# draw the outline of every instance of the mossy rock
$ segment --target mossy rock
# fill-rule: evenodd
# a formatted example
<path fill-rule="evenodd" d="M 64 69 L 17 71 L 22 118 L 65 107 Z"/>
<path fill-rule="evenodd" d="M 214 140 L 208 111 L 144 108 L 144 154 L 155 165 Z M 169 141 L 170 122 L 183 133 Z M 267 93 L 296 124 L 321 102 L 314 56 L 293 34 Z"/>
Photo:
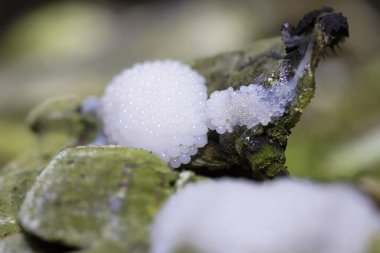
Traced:
<path fill-rule="evenodd" d="M 94 243 L 102 240 L 116 242 L 126 252 L 146 252 L 149 238 L 149 227 L 154 215 L 165 199 L 173 192 L 177 173 L 170 170 L 164 162 L 151 153 L 141 150 L 116 146 L 106 147 L 78 147 L 66 149 L 54 158 L 38 178 L 36 182 L 27 195 L 20 211 L 20 224 L 26 232 L 43 241 L 56 243 L 75 249 L 90 249 Z"/>
<path fill-rule="evenodd" d="M 48 162 L 50 160 L 44 160 L 38 151 L 33 151 L 25 155 L 21 158 L 8 165 L 0 174 L 0 238 L 19 231 L 19 228 L 17 220 L 19 208 L 26 194 L 27 190 L 31 187 L 34 182 L 36 177 Z"/>
<path fill-rule="evenodd" d="M 0 238 L 7 236 L 20 230 L 18 223 L 18 213 L 27 191 L 31 188 L 37 176 L 45 167 L 49 163 L 50 159 L 56 155 L 61 149 L 74 141 L 73 138 L 64 134 L 56 134 L 52 135 L 48 134 L 39 140 L 39 145 L 36 145 L 33 150 L 28 151 L 15 160 L 6 165 L 0 172 Z"/>
<path fill-rule="evenodd" d="M 28 116 L 28 123 L 30 128 L 36 135 L 36 143 L 33 148 L 5 166 L 0 172 L 0 238 L 7 236 L 20 230 L 17 219 L 20 206 L 25 197 L 26 193 L 33 184 L 37 176 L 46 166 L 53 157 L 62 149 L 68 146 L 80 143 L 94 135 L 95 117 L 89 114 L 85 115 L 79 112 L 80 100 L 77 98 L 69 96 L 50 99 L 33 109 Z"/>

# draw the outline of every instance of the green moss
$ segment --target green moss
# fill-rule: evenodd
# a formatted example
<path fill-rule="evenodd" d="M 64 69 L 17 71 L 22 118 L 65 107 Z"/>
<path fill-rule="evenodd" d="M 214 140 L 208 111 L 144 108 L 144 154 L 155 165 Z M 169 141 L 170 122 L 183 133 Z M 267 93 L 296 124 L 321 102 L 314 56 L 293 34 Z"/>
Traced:
<path fill-rule="evenodd" d="M 21 208 L 20 219 L 23 228 L 27 231 L 46 241 L 55 242 L 80 248 L 91 248 L 94 243 L 101 240 L 117 241 L 126 252 L 146 252 L 149 229 L 153 217 L 162 203 L 173 191 L 177 174 L 168 169 L 166 165 L 157 157 L 146 151 L 135 149 L 113 146 L 107 147 L 79 147 L 66 149 L 53 159 L 38 179 L 33 187 L 29 192 Z"/>
<path fill-rule="evenodd" d="M 287 174 L 287 170 L 284 170 L 283 164 L 284 158 L 283 150 L 267 142 L 259 142 L 259 146 L 255 149 L 258 150 L 254 152 L 250 152 L 247 156 L 250 163 L 253 169 L 263 173 L 271 179 L 277 175 L 282 175 Z"/>

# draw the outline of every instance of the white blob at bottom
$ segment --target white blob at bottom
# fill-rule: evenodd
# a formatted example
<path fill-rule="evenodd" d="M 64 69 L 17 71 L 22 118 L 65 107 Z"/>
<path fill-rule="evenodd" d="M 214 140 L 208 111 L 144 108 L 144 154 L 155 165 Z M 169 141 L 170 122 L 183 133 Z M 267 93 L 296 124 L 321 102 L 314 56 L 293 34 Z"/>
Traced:
<path fill-rule="evenodd" d="M 364 196 L 349 186 L 337 184 L 327 185 L 314 184 L 310 182 L 287 179 L 274 181 L 262 184 L 239 180 L 224 179 L 217 181 L 206 181 L 189 185 L 179 191 L 169 199 L 156 216 L 151 230 L 151 253 L 174 253 L 181 245 L 189 246 L 197 252 L 214 253 L 250 253 L 254 252 L 271 253 L 363 253 L 375 232 L 380 232 L 380 223 L 379 214 L 375 206 Z"/>

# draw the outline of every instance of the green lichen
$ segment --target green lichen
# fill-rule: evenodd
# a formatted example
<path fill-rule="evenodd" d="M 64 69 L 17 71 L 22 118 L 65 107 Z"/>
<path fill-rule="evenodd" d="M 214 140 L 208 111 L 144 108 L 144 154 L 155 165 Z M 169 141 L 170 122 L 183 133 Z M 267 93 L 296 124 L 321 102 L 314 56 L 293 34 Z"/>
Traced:
<path fill-rule="evenodd" d="M 284 156 L 282 150 L 274 145 L 272 145 L 265 140 L 258 142 L 258 144 L 257 151 L 251 152 L 247 152 L 249 153 L 248 158 L 250 162 L 250 163 L 254 170 L 257 168 L 264 168 L 265 172 L 270 176 L 272 177 L 277 175 L 281 173 L 281 168 L 279 168 L 278 163 L 275 167 L 272 161 L 276 159 L 281 160 L 279 159 L 284 160 Z M 256 173 L 260 173 L 260 171 L 256 171 Z M 286 174 L 286 171 L 282 172 Z"/>
<path fill-rule="evenodd" d="M 79 147 L 66 149 L 55 158 L 51 162 L 39 177 L 34 185 L 27 195 L 20 212 L 20 222 L 25 231 L 45 241 L 58 243 L 76 248 L 91 248 L 95 242 L 103 240 L 116 241 L 127 252 L 146 252 L 149 229 L 152 219 L 164 200 L 173 192 L 177 174 L 169 169 L 159 158 L 146 151 L 115 146 L 107 147 Z"/>

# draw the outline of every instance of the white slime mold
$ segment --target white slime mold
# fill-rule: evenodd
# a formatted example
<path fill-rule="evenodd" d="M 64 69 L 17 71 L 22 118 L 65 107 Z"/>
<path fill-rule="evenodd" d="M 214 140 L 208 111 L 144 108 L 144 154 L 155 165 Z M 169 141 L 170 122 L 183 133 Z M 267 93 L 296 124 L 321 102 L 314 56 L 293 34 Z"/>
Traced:
<path fill-rule="evenodd" d="M 233 131 L 234 125 L 245 126 L 250 129 L 260 124 L 267 125 L 275 117 L 283 116 L 286 107 L 294 98 L 297 83 L 310 63 L 312 44 L 310 43 L 292 79 L 286 80 L 286 69 L 281 69 L 279 81 L 270 88 L 265 88 L 257 83 L 242 87 L 235 91 L 231 88 L 221 91 L 214 91 L 208 101 L 205 79 L 187 65 L 173 60 L 147 62 L 138 64 L 124 71 L 113 79 L 107 88 L 101 102 L 100 115 L 103 122 L 104 132 L 109 143 L 145 149 L 158 155 L 173 168 L 177 168 L 182 164 L 188 164 L 191 160 L 191 156 L 195 155 L 199 148 L 206 145 L 208 128 L 215 130 L 220 134 Z"/>
<path fill-rule="evenodd" d="M 288 179 L 277 180 L 263 184 L 240 180 L 225 179 L 218 181 L 208 181 L 189 185 L 179 191 L 168 200 L 156 217 L 151 232 L 151 253 L 174 253 L 180 246 L 189 246 L 197 252 L 204 253 L 314 253 L 360 253 L 365 252 L 371 238 L 380 228 L 380 216 L 375 206 L 363 195 L 348 185 L 338 184 L 325 185 Z"/>
<path fill-rule="evenodd" d="M 233 127 L 237 125 L 241 126 L 245 126 L 250 129 L 260 124 L 267 125 L 273 117 L 277 117 L 282 116 L 285 111 L 286 106 L 293 100 L 295 93 L 297 83 L 310 62 L 312 50 L 312 43 L 310 43 L 307 48 L 304 56 L 299 65 L 293 78 L 288 81 L 286 80 L 284 70 L 280 74 L 279 82 L 267 89 L 258 84 L 251 84 L 247 86 L 241 86 L 239 90 L 234 91 L 231 87 L 222 91 L 216 91 L 211 94 L 210 98 L 207 102 L 207 109 L 206 113 L 207 119 L 207 124 L 210 129 L 215 130 L 220 134 L 233 131 Z"/>
<path fill-rule="evenodd" d="M 101 116 L 105 133 L 110 143 L 126 146 L 145 149 L 156 154 L 173 168 L 190 162 L 191 156 L 197 154 L 197 149 L 206 145 L 208 129 L 206 125 L 205 112 L 206 108 L 207 92 L 204 78 L 188 66 L 177 61 L 166 60 L 149 62 L 134 65 L 131 69 L 127 69 L 113 79 L 107 88 L 101 102 Z"/>

